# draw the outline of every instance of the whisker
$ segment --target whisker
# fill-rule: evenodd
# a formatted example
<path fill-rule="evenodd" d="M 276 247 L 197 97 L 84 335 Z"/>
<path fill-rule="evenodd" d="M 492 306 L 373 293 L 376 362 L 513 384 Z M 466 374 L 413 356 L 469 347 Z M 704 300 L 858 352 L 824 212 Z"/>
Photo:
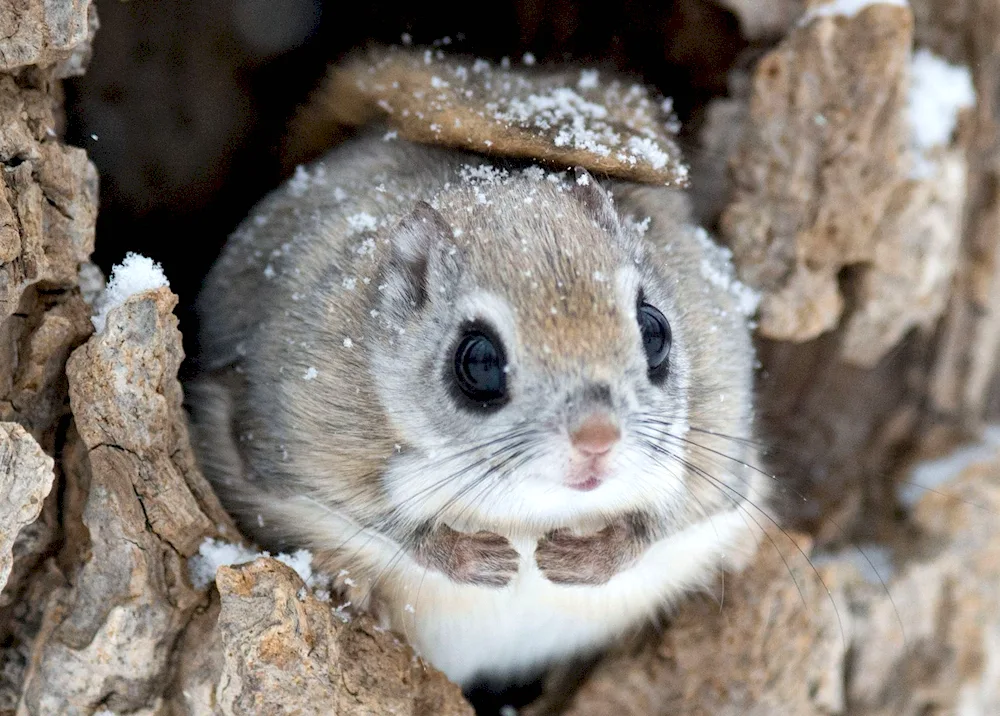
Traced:
<path fill-rule="evenodd" d="M 896 481 L 907 486 L 915 487 L 948 500 L 955 501 L 980 510 L 992 515 L 1000 517 L 1000 513 L 984 505 L 962 498 L 957 495 L 951 494 L 911 481 L 900 479 Z"/>
<path fill-rule="evenodd" d="M 393 555 L 378 573 L 369 582 L 368 588 L 363 597 L 360 603 L 366 603 L 380 583 L 390 572 L 404 557 L 407 551 L 406 546 L 399 546 Z"/>
<path fill-rule="evenodd" d="M 407 505 L 411 508 L 423 498 L 429 498 L 437 492 L 461 477 L 509 452 L 519 450 L 530 442 L 522 440 L 518 442 L 507 444 L 502 444 L 490 454 L 476 460 L 445 476 L 408 497 Z M 386 527 L 390 528 L 394 525 L 393 520 L 402 517 L 402 507 L 395 507 L 386 517 Z"/>
<path fill-rule="evenodd" d="M 687 444 L 692 445 L 736 463 L 744 467 L 752 470 L 772 480 L 777 480 L 777 476 L 754 465 L 710 447 L 682 436 L 677 435 L 652 427 L 651 429 L 664 436 L 672 439 L 681 441 Z M 655 421 L 646 421 L 650 423 Z"/>
<path fill-rule="evenodd" d="M 452 496 L 449 500 L 436 511 L 432 521 L 436 521 L 453 505 L 464 496 L 481 481 L 488 480 L 505 468 L 513 461 L 524 455 L 527 450 L 521 450 L 492 465 L 475 481 L 471 483 L 457 494 Z M 527 447 L 531 444 L 526 444 L 521 447 Z"/>
<path fill-rule="evenodd" d="M 906 629 L 900 613 L 889 588 L 883 576 L 868 555 L 859 545 L 849 542 L 852 548 L 856 550 L 868 564 L 878 580 L 891 604 L 904 641 L 906 643 Z M 665 433 L 661 436 L 670 439 L 679 440 L 692 447 L 707 451 L 716 456 L 730 460 L 742 466 L 755 469 L 752 465 L 724 453 L 710 448 L 694 441 Z M 828 517 L 825 519 L 836 528 L 841 535 L 846 537 L 847 531 L 832 518 Z M 739 480 L 749 487 L 749 482 L 730 472 L 731 476 Z M 805 501 L 808 499 L 792 488 L 788 489 Z M 760 474 L 774 478 L 774 476 L 759 470 Z M 716 463 L 717 467 L 724 470 L 723 466 Z"/>
<path fill-rule="evenodd" d="M 465 512 L 475 508 L 476 504 L 481 504 L 494 488 L 501 483 L 491 479 L 513 461 L 519 461 L 510 470 L 514 470 L 532 457 L 526 450 L 506 457 L 501 463 L 493 465 L 481 476 L 464 487 L 429 519 L 433 523 L 439 521 L 442 515 L 450 506 L 470 493 L 477 487 L 481 489 L 454 519 L 458 522 Z M 380 581 L 388 575 L 389 571 L 402 556 L 403 548 L 401 548 L 394 559 L 382 569 L 371 583 L 369 590 L 369 596 L 378 586 Z M 419 603 L 419 598 L 428 569 L 425 566 L 414 602 Z M 457 546 L 452 547 L 452 556 Z M 413 604 L 415 610 L 418 604 Z"/>
<path fill-rule="evenodd" d="M 806 561 L 819 582 L 827 593 L 836 615 L 843 644 L 847 646 L 846 634 L 839 610 L 836 605 L 832 592 L 807 554 L 779 523 L 763 509 L 733 487 L 724 484 L 698 466 L 655 443 L 646 441 L 645 443 L 649 448 L 681 463 L 693 474 L 699 476 L 718 489 L 725 497 L 725 490 L 733 493 L 763 516 L 791 542 L 795 548 Z M 747 513 L 775 549 L 785 565 L 792 580 L 795 585 L 804 606 L 807 605 L 801 586 L 796 578 L 786 558 L 768 532 L 753 516 Z M 742 509 L 741 505 L 731 498 L 731 503 L 738 509 Z"/>
<path fill-rule="evenodd" d="M 747 521 L 747 514 L 741 509 L 740 515 L 754 539 L 758 550 L 759 550 L 761 545 L 760 540 L 752 529 Z M 701 506 L 702 516 L 710 520 L 712 516 L 694 494 L 690 495 L 695 498 Z M 655 461 L 660 466 L 665 468 L 669 467 L 663 463 L 657 455 L 647 455 Z M 672 458 L 676 460 L 683 465 L 683 460 L 671 454 Z M 713 522 L 713 527 L 718 537 L 718 531 Z M 757 524 L 758 528 L 763 531 L 759 524 Z M 732 498 L 727 498 L 732 504 Z"/>
<path fill-rule="evenodd" d="M 493 489 L 505 483 L 490 480 L 491 474 L 503 468 L 508 460 L 503 464 L 495 466 L 468 487 L 479 486 L 483 488 L 456 517 L 456 521 L 460 521 L 466 511 L 474 508 L 483 502 Z M 417 591 L 415 608 L 418 608 L 420 597 L 428 569 L 424 567 Z M 522 452 L 522 460 L 511 469 L 515 469 L 522 464 L 525 460 L 530 459 L 529 449 Z M 447 505 L 439 510 L 430 520 L 437 522 Z M 462 491 L 466 492 L 468 488 Z"/>
<path fill-rule="evenodd" d="M 773 455 L 782 455 L 797 459 L 809 456 L 804 453 L 779 444 L 768 443 L 750 438 L 737 436 L 711 430 L 698 426 L 688 425 L 689 430 L 722 439 L 756 448 L 762 454 Z M 893 477 L 893 483 L 910 486 L 939 496 L 945 499 L 966 505 L 996 516 L 1000 516 L 999 512 L 983 504 L 962 498 L 956 495 L 941 491 L 914 481 Z M 673 424 L 665 420 L 659 420 L 644 414 L 639 417 L 644 422 L 648 422 L 669 427 Z M 808 499 L 788 486 L 784 486 L 783 491 L 792 491 L 806 503 Z"/>
<path fill-rule="evenodd" d="M 410 498 L 411 505 L 414 498 L 427 496 L 469 473 L 476 468 L 507 453 L 514 453 L 513 458 L 531 443 L 520 438 L 534 431 L 515 431 L 504 436 L 483 441 L 448 457 L 449 460 L 460 454 L 469 454 L 475 451 L 493 447 L 497 448 L 490 454 L 445 476 Z M 370 535 L 352 551 L 351 555 L 345 557 L 345 563 L 356 562 L 365 549 L 381 534 L 405 528 L 404 519 L 399 508 L 395 508 L 382 518 L 377 525 L 358 520 L 361 524 L 358 529 L 331 550 L 338 553 L 356 540 L 366 530 L 371 531 Z M 406 550 L 405 546 L 400 546 L 394 554 L 371 581 L 369 588 L 361 600 L 368 599 L 378 584 L 401 559 Z M 475 487 L 484 479 L 508 463 L 513 457 L 509 456 L 496 465 L 488 469 L 483 477 L 473 481 L 455 496 L 446 503 L 446 507 Z M 303 497 L 331 514 L 339 514 L 332 507 L 306 493 Z M 351 520 L 356 520 L 348 510 L 343 511 Z M 443 508 L 434 516 L 437 518 Z"/>

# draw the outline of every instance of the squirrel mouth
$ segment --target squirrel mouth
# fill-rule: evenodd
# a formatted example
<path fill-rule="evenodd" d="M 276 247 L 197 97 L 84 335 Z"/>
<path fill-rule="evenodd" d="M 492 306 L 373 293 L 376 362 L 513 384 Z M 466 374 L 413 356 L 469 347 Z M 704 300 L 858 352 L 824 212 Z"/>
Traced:
<path fill-rule="evenodd" d="M 606 462 L 603 455 L 588 459 L 581 464 L 571 465 L 565 478 L 564 484 L 571 489 L 583 492 L 589 492 L 600 486 L 608 476 Z"/>
<path fill-rule="evenodd" d="M 585 492 L 593 490 L 602 484 L 603 480 L 596 476 L 591 476 L 580 482 L 565 483 L 572 489 Z"/>

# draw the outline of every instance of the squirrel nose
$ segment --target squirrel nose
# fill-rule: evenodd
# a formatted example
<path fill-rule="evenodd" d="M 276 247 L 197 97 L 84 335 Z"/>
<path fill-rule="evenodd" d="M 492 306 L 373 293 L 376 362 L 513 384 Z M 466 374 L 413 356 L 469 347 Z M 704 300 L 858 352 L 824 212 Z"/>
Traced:
<path fill-rule="evenodd" d="M 570 435 L 570 441 L 574 448 L 588 456 L 597 456 L 605 454 L 618 442 L 621 436 L 620 430 L 608 414 L 599 413 L 590 416 L 575 430 Z"/>

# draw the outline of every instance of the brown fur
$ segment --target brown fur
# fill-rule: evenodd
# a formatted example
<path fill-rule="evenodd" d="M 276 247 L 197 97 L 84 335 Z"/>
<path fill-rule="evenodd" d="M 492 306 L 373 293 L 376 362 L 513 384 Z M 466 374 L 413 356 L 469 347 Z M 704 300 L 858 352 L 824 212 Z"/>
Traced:
<path fill-rule="evenodd" d="M 609 241 L 601 228 L 586 214 L 583 206 L 568 205 L 567 211 L 575 211 L 575 215 L 565 217 L 565 230 L 530 214 L 523 216 L 515 230 L 506 232 L 496 230 L 496 216 L 525 214 L 518 194 L 496 193 L 488 210 L 478 208 L 470 191 L 460 188 L 442 199 L 442 211 L 450 224 L 461 228 L 467 268 L 484 285 L 500 291 L 509 304 L 518 307 L 519 340 L 539 366 L 561 369 L 578 365 L 594 370 L 618 364 L 623 358 L 616 348 L 621 344 L 622 313 L 627 307 L 619 306 L 613 299 L 612 280 L 617 266 L 628 259 L 628 248 Z M 542 184 L 534 203 L 541 205 L 558 202 L 558 189 Z M 538 275 L 536 256 L 547 256 L 544 275 Z M 520 265 L 535 265 L 537 272 L 527 275 Z M 530 261 L 518 261 L 525 252 L 531 255 Z M 461 211 L 449 211 L 451 206 L 461 207 Z M 470 212 L 464 209 L 470 205 L 477 208 Z M 559 205 L 565 208 L 567 204 L 564 197 Z"/>
<path fill-rule="evenodd" d="M 614 575 L 632 565 L 653 540 L 643 517 L 630 515 L 611 524 L 594 534 L 576 535 L 567 530 L 554 530 L 539 540 L 535 555 L 537 565 L 550 581 L 561 584 L 596 585 L 607 583 Z"/>
<path fill-rule="evenodd" d="M 413 553 L 418 563 L 426 567 L 440 571 L 456 582 L 491 587 L 504 587 L 517 572 L 519 555 L 506 538 L 490 532 L 463 533 L 452 529 L 445 525 L 440 526 L 418 537 Z"/>
<path fill-rule="evenodd" d="M 330 70 L 328 77 L 294 119 L 285 149 L 288 168 L 316 156 L 346 134 L 348 129 L 376 121 L 388 122 L 405 139 L 426 144 L 483 152 L 500 157 L 519 157 L 563 167 L 579 165 L 590 170 L 635 181 L 684 186 L 687 180 L 680 153 L 659 106 L 644 87 L 633 93 L 634 82 L 604 70 L 594 87 L 579 86 L 580 69 L 545 69 L 543 73 L 523 66 L 506 69 L 494 67 L 462 77 L 455 74 L 458 67 L 472 68 L 474 58 L 433 53 L 428 63 L 423 49 L 379 48 L 355 56 Z M 588 101 L 599 103 L 608 110 L 607 123 L 621 139 L 619 147 L 627 147 L 630 137 L 649 141 L 669 158 L 664 166 L 655 166 L 640 154 L 628 161 L 614 151 L 604 154 L 570 143 L 556 143 L 559 124 L 546 129 L 497 119 L 489 106 L 568 86 Z"/>

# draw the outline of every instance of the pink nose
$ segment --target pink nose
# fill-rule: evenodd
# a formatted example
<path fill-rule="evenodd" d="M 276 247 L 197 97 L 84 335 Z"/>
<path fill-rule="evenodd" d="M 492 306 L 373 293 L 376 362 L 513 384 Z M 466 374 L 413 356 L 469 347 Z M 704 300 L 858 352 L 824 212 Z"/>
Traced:
<path fill-rule="evenodd" d="M 570 436 L 572 446 L 586 455 L 595 456 L 606 454 L 620 440 L 620 430 L 606 414 L 596 414 L 587 418 Z"/>

